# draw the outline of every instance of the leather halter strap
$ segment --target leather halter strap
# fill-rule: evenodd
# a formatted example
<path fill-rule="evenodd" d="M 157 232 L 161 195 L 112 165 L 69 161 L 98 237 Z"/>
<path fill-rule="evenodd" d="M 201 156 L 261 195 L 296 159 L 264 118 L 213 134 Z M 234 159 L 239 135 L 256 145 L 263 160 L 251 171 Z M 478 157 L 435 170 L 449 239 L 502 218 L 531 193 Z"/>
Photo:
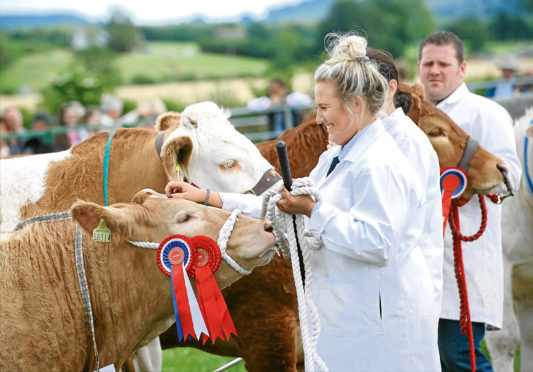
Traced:
<path fill-rule="evenodd" d="M 471 160 L 473 157 L 479 145 L 478 141 L 473 138 L 470 136 L 467 141 L 462 157 L 458 165 L 459 169 L 460 168 L 466 173 L 469 167 Z"/>
<path fill-rule="evenodd" d="M 244 192 L 245 194 L 250 193 L 256 195 L 261 195 L 273 185 L 277 182 L 282 179 L 278 172 L 274 169 L 268 169 L 263 175 L 256 185 L 251 189 Z"/>

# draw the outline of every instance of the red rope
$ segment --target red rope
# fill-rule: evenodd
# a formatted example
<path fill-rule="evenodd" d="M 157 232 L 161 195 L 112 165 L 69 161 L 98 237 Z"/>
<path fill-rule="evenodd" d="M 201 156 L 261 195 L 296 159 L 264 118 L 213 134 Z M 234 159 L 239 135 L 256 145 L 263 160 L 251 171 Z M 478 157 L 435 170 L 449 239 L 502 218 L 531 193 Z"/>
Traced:
<path fill-rule="evenodd" d="M 487 222 L 487 213 L 485 201 L 483 195 L 478 195 L 481 209 L 481 222 L 479 230 L 473 236 L 465 236 L 460 233 L 459 207 L 468 203 L 470 199 L 453 201 L 452 208 L 449 218 L 449 223 L 452 233 L 453 239 L 454 261 L 455 275 L 458 287 L 460 300 L 460 327 L 462 335 L 468 335 L 471 371 L 475 372 L 476 366 L 474 342 L 471 317 L 469 307 L 465 272 L 462 255 L 462 241 L 467 241 L 469 242 L 477 240 L 485 231 Z M 491 201 L 496 202 L 492 197 Z"/>

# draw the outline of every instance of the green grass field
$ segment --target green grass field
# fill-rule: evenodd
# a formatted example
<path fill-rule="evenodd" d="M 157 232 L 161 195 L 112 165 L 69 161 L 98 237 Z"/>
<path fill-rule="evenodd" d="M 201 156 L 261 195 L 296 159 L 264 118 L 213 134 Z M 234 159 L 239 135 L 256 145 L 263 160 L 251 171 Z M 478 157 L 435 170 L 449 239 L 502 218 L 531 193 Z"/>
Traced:
<path fill-rule="evenodd" d="M 206 79 L 220 79 L 232 77 L 257 77 L 262 75 L 267 67 L 268 61 L 243 57 L 206 53 L 202 53 L 194 43 L 165 42 L 152 42 L 146 44 L 142 51 L 119 55 L 114 62 L 120 73 L 122 84 L 147 83 L 160 83 L 174 81 Z M 55 49 L 47 52 L 37 53 L 24 56 L 5 69 L 0 70 L 0 91 L 16 93 L 21 86 L 27 86 L 37 91 L 50 84 L 52 80 L 65 74 L 72 70 L 74 58 L 71 52 L 66 49 Z"/>
<path fill-rule="evenodd" d="M 214 355 L 192 348 L 175 348 L 171 349 L 168 349 L 163 352 L 163 365 L 162 372 L 186 372 L 190 371 L 199 372 L 211 372 L 235 359 L 231 357 L 223 357 Z M 227 370 L 233 372 L 245 372 L 244 362 L 241 362 Z"/>

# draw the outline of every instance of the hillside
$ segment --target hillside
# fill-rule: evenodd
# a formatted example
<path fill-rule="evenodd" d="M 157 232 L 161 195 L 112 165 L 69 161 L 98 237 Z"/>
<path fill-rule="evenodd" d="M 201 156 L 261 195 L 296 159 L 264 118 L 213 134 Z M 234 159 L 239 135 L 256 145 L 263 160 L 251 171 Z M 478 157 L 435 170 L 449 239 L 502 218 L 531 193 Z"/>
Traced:
<path fill-rule="evenodd" d="M 65 14 L 50 14 L 42 15 L 20 14 L 8 14 L 0 15 L 0 29 L 9 30 L 24 28 L 36 28 L 66 24 L 73 25 L 80 25 L 89 24 L 90 22 L 82 16 L 69 13 Z"/>
<path fill-rule="evenodd" d="M 435 14 L 436 18 L 442 20 L 467 16 L 483 18 L 493 16 L 501 12 L 516 15 L 524 15 L 526 11 L 522 7 L 523 0 L 425 0 L 426 4 Z M 271 8 L 264 21 L 273 23 L 288 22 L 314 22 L 319 21 L 327 14 L 328 10 L 337 0 L 304 0 L 297 4 Z M 34 14 L 6 14 L 0 15 L 0 29 L 10 30 L 22 27 L 31 28 L 61 24 L 82 24 L 93 23 L 88 17 L 73 13 L 40 15 Z M 254 19 L 249 16 L 241 18 L 241 23 L 249 23 Z M 216 23 L 216 19 L 209 18 L 209 22 Z"/>

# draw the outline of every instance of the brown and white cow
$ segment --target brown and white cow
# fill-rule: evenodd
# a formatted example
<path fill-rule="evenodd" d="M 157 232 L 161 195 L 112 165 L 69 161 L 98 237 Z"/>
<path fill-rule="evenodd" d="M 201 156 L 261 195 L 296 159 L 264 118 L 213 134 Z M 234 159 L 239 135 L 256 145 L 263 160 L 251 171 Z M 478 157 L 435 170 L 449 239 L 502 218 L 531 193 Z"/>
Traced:
<path fill-rule="evenodd" d="M 131 203 L 122 203 L 104 207 L 94 203 L 78 201 L 71 207 L 72 219 L 36 222 L 12 233 L 10 240 L 0 243 L 0 370 L 55 371 L 92 371 L 96 368 L 89 328 L 78 282 L 74 251 L 75 229 L 76 221 L 83 229 L 83 247 L 84 263 L 94 320 L 96 340 L 101 367 L 112 364 L 118 369 L 131 354 L 168 328 L 174 320 L 170 279 L 160 271 L 156 259 L 156 250 L 136 247 L 127 241 L 160 242 L 170 235 L 179 234 L 189 236 L 206 235 L 217 241 L 219 232 L 231 213 L 184 200 L 172 199 L 149 190 L 138 192 Z M 247 270 L 268 263 L 274 254 L 274 238 L 268 221 L 239 216 L 229 237 L 226 253 Z M 214 276 L 222 289 L 242 276 L 223 261 Z M 92 232 L 102 218 L 112 233 L 111 243 L 93 242 Z"/>
<path fill-rule="evenodd" d="M 181 115 L 174 113 L 163 114 L 158 120 L 156 127 L 159 132 L 164 131 L 161 159 L 156 149 L 157 131 L 149 129 L 118 129 L 111 140 L 108 165 L 108 188 L 109 203 L 129 201 L 137 191 L 148 187 L 162 193 L 169 179 L 173 180 L 187 178 L 200 187 L 232 192 L 243 192 L 253 188 L 272 166 L 262 157 L 253 143 L 235 129 L 228 120 L 228 114 L 212 102 L 204 102 L 187 107 Z M 22 220 L 38 215 L 68 210 L 77 198 L 104 204 L 104 189 L 103 182 L 105 149 L 110 133 L 101 132 L 66 151 L 55 153 L 0 160 L 0 232 L 9 232 Z"/>
<path fill-rule="evenodd" d="M 268 266 L 259 268 L 251 275 L 241 280 L 225 290 L 224 295 L 240 336 L 228 342 L 217 342 L 214 346 L 188 342 L 181 346 L 194 346 L 212 353 L 228 356 L 241 356 L 245 361 L 247 371 L 281 370 L 286 371 L 295 371 L 297 363 L 303 363 L 303 351 L 301 346 L 296 295 L 290 262 L 276 257 Z M 288 151 L 292 178 L 306 177 L 315 166 L 321 153 L 328 147 L 328 133 L 322 125 L 316 125 L 315 115 L 311 114 L 298 126 L 285 132 L 278 139 L 256 145 L 264 157 L 279 170 L 279 165 L 275 143 L 279 140 L 285 141 Z M 462 130 L 445 114 L 429 102 L 425 101 L 415 86 L 411 92 L 413 99 L 413 107 L 409 115 L 428 136 L 439 158 L 440 166 L 444 168 L 457 165 L 469 136 Z M 475 153 L 467 173 L 469 180 L 469 194 L 490 190 L 503 182 L 503 177 L 498 168 L 502 161 L 479 146 Z M 180 346 L 172 328 L 159 337 L 163 348 Z M 253 294 L 256 300 L 250 303 L 249 296 Z M 450 156 L 448 152 L 459 154 Z"/>

